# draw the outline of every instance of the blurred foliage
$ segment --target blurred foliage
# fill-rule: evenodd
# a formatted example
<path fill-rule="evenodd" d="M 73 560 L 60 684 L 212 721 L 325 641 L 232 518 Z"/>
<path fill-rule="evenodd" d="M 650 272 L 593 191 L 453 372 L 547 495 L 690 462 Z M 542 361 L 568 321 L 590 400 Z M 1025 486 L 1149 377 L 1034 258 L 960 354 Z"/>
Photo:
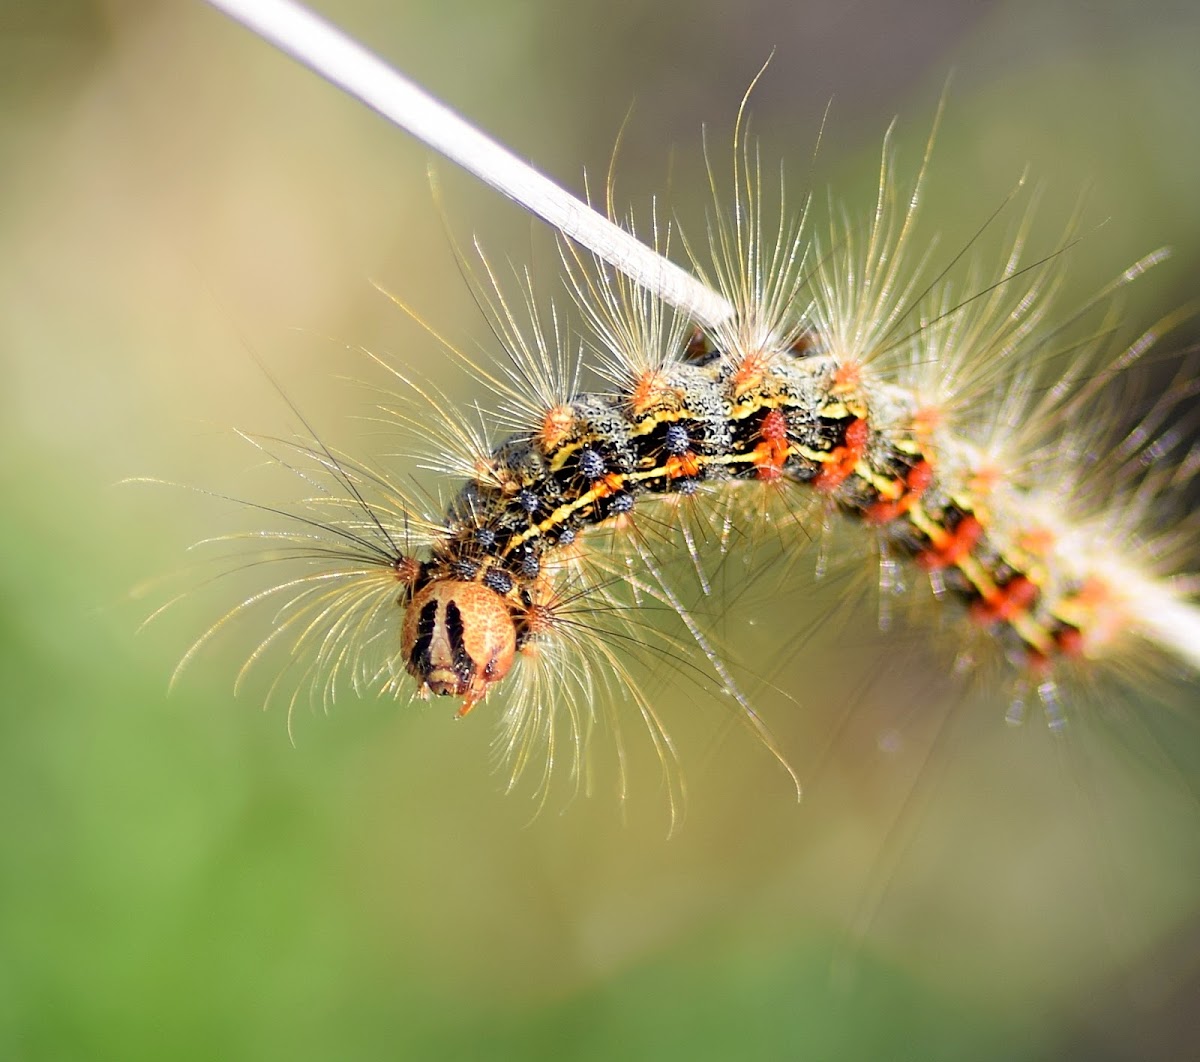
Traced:
<path fill-rule="evenodd" d="M 291 745 L 282 715 L 229 694 L 240 651 L 236 634 L 165 693 L 172 665 L 212 612 L 185 604 L 134 639 L 139 622 L 172 591 L 152 583 L 131 603 L 128 589 L 183 565 L 186 543 L 246 525 L 247 512 L 183 492 L 120 483 L 149 475 L 244 495 L 256 462 L 229 426 L 287 434 L 296 420 L 254 361 L 259 356 L 333 443 L 388 453 L 388 442 L 350 420 L 362 399 L 328 380 L 364 371 L 346 345 L 378 349 L 463 391 L 430 339 L 370 287 L 376 277 L 464 345 L 487 340 L 453 253 L 472 234 L 555 292 L 553 245 L 517 210 L 442 163 L 431 195 L 424 150 L 197 2 L 0 0 L 0 337 L 4 515 L 0 537 L 0 1058 L 1138 1058 L 1195 1056 L 1196 935 L 1200 912 L 1195 682 L 1128 704 L 1082 693 L 1065 742 L 1036 725 L 1005 730 L 1002 702 L 955 693 L 918 636 L 873 637 L 871 607 L 811 629 L 823 599 L 787 600 L 810 644 L 752 668 L 804 693 L 804 712 L 779 699 L 769 718 L 808 786 L 798 807 L 782 772 L 739 730 L 663 689 L 664 713 L 679 726 L 691 796 L 687 824 L 670 840 L 652 763 L 635 762 L 633 797 L 618 809 L 602 768 L 596 797 L 540 816 L 491 773 L 485 708 L 455 727 L 446 708 L 344 699 L 328 717 L 301 711 Z M 1084 248 L 1071 256 L 1069 290 L 1080 298 L 1162 243 L 1177 254 L 1129 293 L 1134 322 L 1147 322 L 1193 295 L 1200 256 L 1200 138 L 1195 136 L 1200 17 L 1193 4 L 912 2 L 583 3 L 328 0 L 321 9 L 554 176 L 579 189 L 583 168 L 603 176 L 626 116 L 617 169 L 619 203 L 661 192 L 681 217 L 703 225 L 702 122 L 719 164 L 744 87 L 775 49 L 750 110 L 767 158 L 857 204 L 868 203 L 883 129 L 899 113 L 898 152 L 911 173 L 948 72 L 955 69 L 925 223 L 959 246 L 1030 165 L 1051 245 L 1087 186 Z M 749 604 L 741 654 L 783 652 L 748 625 L 770 599 Z M 835 101 L 816 162 L 812 150 L 828 98 Z"/>

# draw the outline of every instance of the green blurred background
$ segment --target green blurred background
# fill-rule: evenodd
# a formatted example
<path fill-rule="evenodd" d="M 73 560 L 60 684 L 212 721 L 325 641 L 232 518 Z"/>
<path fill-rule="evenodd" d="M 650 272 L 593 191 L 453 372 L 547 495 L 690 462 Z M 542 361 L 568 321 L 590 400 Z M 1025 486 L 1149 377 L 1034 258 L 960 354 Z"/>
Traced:
<path fill-rule="evenodd" d="M 426 336 L 370 287 L 377 278 L 459 342 L 486 340 L 446 232 L 532 269 L 546 293 L 557 285 L 553 245 L 517 210 L 441 163 L 439 212 L 425 174 L 429 153 L 197 2 L 0 0 L 0 431 L 4 480 L 0 548 L 0 1059 L 755 1058 L 1200 1058 L 1193 1006 L 1200 986 L 1200 819 L 1194 794 L 1200 747 L 1194 680 L 1142 700 L 1078 694 L 1065 739 L 1041 726 L 1004 727 L 1005 697 L 962 695 L 923 632 L 872 637 L 873 603 L 813 629 L 824 600 L 807 592 L 747 602 L 729 635 L 745 659 L 762 643 L 751 624 L 788 608 L 807 643 L 783 665 L 753 661 L 804 706 L 764 693 L 764 713 L 807 785 L 799 806 L 782 771 L 714 706 L 694 712 L 695 691 L 652 690 L 679 735 L 691 795 L 685 827 L 672 838 L 652 762 L 635 754 L 631 798 L 621 810 L 602 761 L 596 796 L 540 815 L 490 770 L 487 707 L 456 726 L 446 706 L 343 699 L 329 715 L 301 710 L 290 744 L 282 711 L 259 712 L 260 687 L 234 700 L 231 679 L 248 646 L 234 632 L 165 695 L 172 666 L 234 584 L 133 633 L 170 587 L 131 589 L 181 567 L 190 541 L 251 525 L 246 511 L 182 492 L 120 484 L 128 476 L 156 476 L 256 497 L 255 458 L 231 428 L 287 434 L 297 423 L 253 360 L 259 355 L 331 443 L 385 455 L 395 444 L 352 419 L 362 397 L 329 381 L 364 369 L 347 345 L 378 349 L 472 398 Z M 745 2 L 405 2 L 328 0 L 321 9 L 560 181 L 581 189 L 583 169 L 602 176 L 626 114 L 617 199 L 661 192 L 695 231 L 703 224 L 702 123 L 722 163 L 737 103 L 762 61 L 776 55 L 751 107 L 767 158 L 782 157 L 793 177 L 867 204 L 886 122 L 900 114 L 899 151 L 911 173 L 948 72 L 956 71 L 931 183 L 928 223 L 958 247 L 1028 166 L 1043 192 L 1048 247 L 1086 188 L 1086 246 L 1071 259 L 1067 294 L 1084 295 L 1162 243 L 1177 253 L 1130 293 L 1132 319 L 1145 324 L 1194 295 L 1200 256 L 1200 17 L 1193 3 Z M 835 100 L 817 163 L 812 150 L 828 98 Z"/>

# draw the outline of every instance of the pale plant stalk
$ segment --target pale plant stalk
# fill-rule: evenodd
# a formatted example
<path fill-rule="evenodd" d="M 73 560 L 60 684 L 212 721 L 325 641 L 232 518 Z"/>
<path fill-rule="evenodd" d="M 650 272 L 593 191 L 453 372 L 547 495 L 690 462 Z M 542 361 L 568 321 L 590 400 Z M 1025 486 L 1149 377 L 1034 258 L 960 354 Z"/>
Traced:
<path fill-rule="evenodd" d="M 664 302 L 712 332 L 735 317 L 735 308 L 727 299 L 649 247 L 508 151 L 335 27 L 290 0 L 206 0 L 212 5 L 542 219 Z M 1123 565 L 1115 569 L 1129 619 L 1142 635 L 1200 670 L 1200 609 L 1184 600 L 1163 580 Z"/>
<path fill-rule="evenodd" d="M 734 315 L 734 308 L 728 301 L 501 146 L 345 34 L 291 0 L 207 0 L 211 4 L 513 200 L 699 324 L 712 329 Z"/>

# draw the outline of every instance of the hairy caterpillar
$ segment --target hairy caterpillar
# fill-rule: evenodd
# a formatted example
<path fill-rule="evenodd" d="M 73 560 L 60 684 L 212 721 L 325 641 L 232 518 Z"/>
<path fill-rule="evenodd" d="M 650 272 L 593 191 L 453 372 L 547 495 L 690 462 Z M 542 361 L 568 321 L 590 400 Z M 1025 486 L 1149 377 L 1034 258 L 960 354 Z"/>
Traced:
<path fill-rule="evenodd" d="M 866 225 L 837 221 L 818 236 L 807 209 L 773 222 L 764 214 L 762 176 L 751 154 L 739 159 L 732 217 L 715 223 L 709 253 L 687 244 L 694 268 L 734 313 L 700 325 L 619 273 L 575 255 L 566 262 L 607 386 L 582 393 L 559 317 L 493 294 L 493 321 L 510 362 L 483 374 L 502 408 L 479 429 L 427 386 L 395 372 L 417 406 L 390 411 L 418 431 L 434 434 L 442 468 L 466 479 L 444 510 L 422 503 L 389 476 L 311 441 L 298 450 L 341 488 L 291 530 L 269 533 L 315 567 L 241 603 L 284 599 L 275 627 L 246 666 L 280 643 L 323 691 L 347 678 L 357 686 L 454 696 L 464 715 L 496 688 L 504 722 L 500 744 L 517 776 L 540 759 L 546 779 L 566 724 L 569 769 L 580 774 L 598 701 L 633 702 L 665 763 L 673 750 L 651 700 L 625 672 L 624 653 L 658 638 L 636 617 L 639 604 L 656 603 L 680 615 L 687 633 L 665 651 L 704 654 L 720 686 L 737 690 L 716 646 L 661 564 L 662 547 L 686 550 L 704 586 L 711 560 L 767 517 L 797 537 L 843 534 L 842 517 L 863 525 L 880 558 L 880 583 L 893 586 L 903 565 L 927 572 L 932 590 L 1024 678 L 1057 720 L 1059 675 L 1094 672 L 1152 645 L 1196 665 L 1198 634 L 1191 584 L 1178 576 L 1189 546 L 1189 522 L 1156 533 L 1153 506 L 1192 474 L 1187 431 L 1164 423 L 1194 386 L 1184 378 L 1120 441 L 1102 439 L 1104 387 L 1174 323 L 1166 320 L 1127 345 L 1114 338 L 1116 321 L 1107 290 L 1064 331 L 1051 317 L 1057 256 L 1026 262 L 1027 227 L 1019 226 L 997 268 L 969 267 L 950 279 L 913 244 L 921 177 L 902 195 L 885 153 L 878 200 Z M 743 717 L 769 741 L 746 697 L 737 692 Z M 1129 270 L 1113 289 L 1140 273 L 1154 256 Z"/>

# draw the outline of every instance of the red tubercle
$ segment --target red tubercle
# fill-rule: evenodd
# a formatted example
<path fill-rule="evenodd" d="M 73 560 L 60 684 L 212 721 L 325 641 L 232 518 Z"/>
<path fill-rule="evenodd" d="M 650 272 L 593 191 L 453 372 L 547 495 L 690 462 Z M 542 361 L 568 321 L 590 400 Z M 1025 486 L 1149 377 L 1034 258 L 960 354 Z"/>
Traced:
<path fill-rule="evenodd" d="M 915 464 L 909 471 L 905 480 L 909 494 L 914 497 L 919 497 L 932 484 L 934 475 L 932 466 L 929 461 L 922 459 Z"/>
<path fill-rule="evenodd" d="M 918 554 L 915 559 L 918 566 L 927 571 L 939 570 L 956 565 L 969 555 L 983 534 L 983 526 L 974 515 L 965 515 L 952 532 L 947 533 L 941 542 Z"/>
<path fill-rule="evenodd" d="M 813 482 L 814 489 L 824 493 L 830 493 L 842 485 L 852 474 L 865 453 L 870 434 L 869 425 L 865 418 L 856 418 L 847 426 L 844 436 L 843 444 L 832 449 L 826 462 Z"/>
<path fill-rule="evenodd" d="M 1054 637 L 1056 646 L 1062 655 L 1072 658 L 1079 658 L 1084 655 L 1085 647 L 1085 640 L 1082 632 L 1076 628 L 1068 626 L 1056 632 Z"/>
<path fill-rule="evenodd" d="M 982 625 L 987 626 L 997 622 L 1011 622 L 1020 615 L 1026 613 L 1038 598 L 1040 590 L 1029 578 L 1023 575 L 1017 575 L 1002 587 L 998 587 L 973 604 L 970 611 L 973 619 Z"/>
<path fill-rule="evenodd" d="M 759 430 L 759 437 L 763 440 L 755 446 L 752 456 L 756 469 L 756 478 L 762 481 L 773 481 L 781 478 L 788 455 L 788 428 L 786 416 L 779 410 L 770 410 L 764 417 Z"/>
<path fill-rule="evenodd" d="M 899 499 L 875 502 L 866 509 L 864 516 L 867 522 L 874 525 L 882 525 L 890 522 L 898 517 L 911 506 L 902 504 L 908 499 L 903 497 Z"/>
<path fill-rule="evenodd" d="M 759 430 L 759 436 L 764 440 L 773 442 L 786 441 L 788 428 L 786 417 L 779 409 L 771 409 L 764 417 Z"/>
<path fill-rule="evenodd" d="M 1053 632 L 1053 651 L 1045 651 L 1029 648 L 1026 655 L 1025 664 L 1026 668 L 1036 675 L 1041 675 L 1051 671 L 1055 657 L 1070 659 L 1081 659 L 1085 653 L 1085 641 L 1083 633 L 1075 627 L 1067 626 Z"/>
<path fill-rule="evenodd" d="M 909 470 L 903 481 L 904 489 L 898 498 L 877 501 L 867 508 L 864 515 L 867 522 L 876 525 L 888 523 L 910 510 L 912 506 L 930 486 L 933 480 L 933 471 L 931 466 L 926 460 L 921 460 Z"/>
<path fill-rule="evenodd" d="M 845 435 L 845 446 L 853 451 L 857 457 L 861 457 L 865 451 L 869 436 L 869 426 L 866 419 L 861 417 L 854 419 L 847 428 Z"/>

